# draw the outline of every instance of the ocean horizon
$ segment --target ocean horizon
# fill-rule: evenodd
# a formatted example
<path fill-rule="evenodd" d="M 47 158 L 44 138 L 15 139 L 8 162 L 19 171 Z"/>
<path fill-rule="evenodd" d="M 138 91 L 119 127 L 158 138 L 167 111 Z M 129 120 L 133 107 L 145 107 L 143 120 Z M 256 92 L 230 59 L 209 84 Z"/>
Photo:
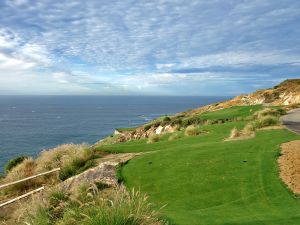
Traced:
<path fill-rule="evenodd" d="M 223 101 L 231 97 L 223 96 L 74 96 L 70 95 L 58 96 L 16 96 L 2 95 L 0 98 L 0 172 L 3 171 L 3 167 L 8 160 L 20 155 L 35 157 L 43 150 L 51 148 L 64 143 L 83 143 L 92 144 L 105 137 L 112 134 L 115 129 L 123 127 L 133 127 L 144 124 L 160 116 L 173 114 L 216 102 Z"/>

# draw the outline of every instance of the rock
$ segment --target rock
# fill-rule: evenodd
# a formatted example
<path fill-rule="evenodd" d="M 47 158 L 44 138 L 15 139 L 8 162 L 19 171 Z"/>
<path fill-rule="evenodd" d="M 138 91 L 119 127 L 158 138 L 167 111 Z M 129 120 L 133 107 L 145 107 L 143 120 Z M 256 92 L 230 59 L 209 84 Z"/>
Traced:
<path fill-rule="evenodd" d="M 158 135 L 162 134 L 163 130 L 164 132 L 164 127 L 163 126 L 159 126 L 155 131 L 156 134 Z"/>

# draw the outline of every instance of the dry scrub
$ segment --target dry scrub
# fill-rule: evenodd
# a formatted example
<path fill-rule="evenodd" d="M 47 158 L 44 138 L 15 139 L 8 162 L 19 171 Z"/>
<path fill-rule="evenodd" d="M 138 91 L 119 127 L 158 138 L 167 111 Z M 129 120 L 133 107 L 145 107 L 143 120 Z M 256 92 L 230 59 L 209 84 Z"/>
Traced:
<path fill-rule="evenodd" d="M 106 187 L 100 184 L 94 184 L 90 185 L 86 184 L 82 184 L 72 191 L 66 191 L 60 188 L 55 188 L 37 196 L 33 200 L 21 205 L 20 209 L 16 211 L 13 217 L 16 224 L 20 224 L 22 222 L 32 225 L 41 225 L 45 224 L 49 225 L 53 225 L 57 224 L 62 225 L 113 225 L 136 225 L 140 224 L 147 225 L 161 225 L 165 223 L 158 218 L 157 212 L 152 209 L 152 206 L 149 202 L 147 196 L 135 191 L 128 192 L 122 187 L 117 188 L 115 189 Z"/>

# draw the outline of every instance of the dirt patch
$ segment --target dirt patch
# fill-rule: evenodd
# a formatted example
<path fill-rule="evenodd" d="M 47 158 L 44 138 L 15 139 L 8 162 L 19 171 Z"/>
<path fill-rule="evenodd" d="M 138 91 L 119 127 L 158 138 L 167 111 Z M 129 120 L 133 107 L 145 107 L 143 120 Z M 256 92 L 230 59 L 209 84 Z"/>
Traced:
<path fill-rule="evenodd" d="M 278 160 L 280 169 L 280 177 L 283 181 L 294 193 L 299 194 L 300 194 L 300 140 L 297 140 L 282 144 L 281 146 L 282 152 L 281 150 L 282 155 L 280 156 Z"/>

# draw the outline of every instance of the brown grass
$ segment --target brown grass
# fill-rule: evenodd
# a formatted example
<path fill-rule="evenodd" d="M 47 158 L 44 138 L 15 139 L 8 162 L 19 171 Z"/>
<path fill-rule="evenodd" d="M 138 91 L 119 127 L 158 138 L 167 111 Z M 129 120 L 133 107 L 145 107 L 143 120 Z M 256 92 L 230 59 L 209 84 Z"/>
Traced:
<path fill-rule="evenodd" d="M 229 138 L 229 139 L 233 139 L 239 137 L 240 135 L 240 133 L 237 128 L 233 128 L 231 131 Z"/>
<path fill-rule="evenodd" d="M 40 153 L 40 154 L 35 161 L 31 158 L 26 159 L 21 163 L 15 167 L 2 179 L 1 183 L 7 183 L 15 181 L 43 172 L 48 171 L 55 168 L 61 168 L 61 172 L 67 167 L 71 167 L 72 163 L 75 161 L 84 163 L 90 159 L 93 154 L 92 149 L 88 146 L 84 144 L 64 144 L 52 149 L 47 150 Z M 56 172 L 55 173 L 40 177 L 24 182 L 14 185 L 1 191 L 1 195 L 7 197 L 14 196 L 28 190 L 33 189 L 40 185 L 45 184 L 52 185 L 60 181 Z M 75 170 L 70 172 L 76 172 Z"/>
<path fill-rule="evenodd" d="M 255 132 L 252 130 L 253 128 L 249 126 L 249 127 L 246 126 L 242 131 L 238 131 L 238 129 L 237 128 L 233 128 L 231 131 L 230 136 L 226 139 L 224 140 L 227 141 L 242 140 L 249 139 L 255 137 Z"/>
<path fill-rule="evenodd" d="M 151 134 L 148 139 L 147 143 L 150 144 L 157 142 L 160 140 L 160 136 L 156 134 Z"/>
<path fill-rule="evenodd" d="M 26 222 L 33 225 L 48 224 L 71 225 L 103 224 L 107 225 L 116 224 L 125 224 L 132 225 L 136 224 L 151 225 L 161 225 L 166 223 L 159 219 L 158 213 L 154 211 L 146 196 L 136 191 L 127 192 L 124 187 L 100 189 L 94 184 L 82 184 L 72 191 L 66 191 L 60 188 L 55 188 L 46 192 L 36 196 L 33 200 L 27 202 L 21 205 L 19 210 L 14 213 L 13 218 L 16 224 Z"/>
<path fill-rule="evenodd" d="M 193 125 L 188 126 L 185 130 L 185 135 L 188 136 L 196 136 L 200 133 L 197 126 Z"/>

